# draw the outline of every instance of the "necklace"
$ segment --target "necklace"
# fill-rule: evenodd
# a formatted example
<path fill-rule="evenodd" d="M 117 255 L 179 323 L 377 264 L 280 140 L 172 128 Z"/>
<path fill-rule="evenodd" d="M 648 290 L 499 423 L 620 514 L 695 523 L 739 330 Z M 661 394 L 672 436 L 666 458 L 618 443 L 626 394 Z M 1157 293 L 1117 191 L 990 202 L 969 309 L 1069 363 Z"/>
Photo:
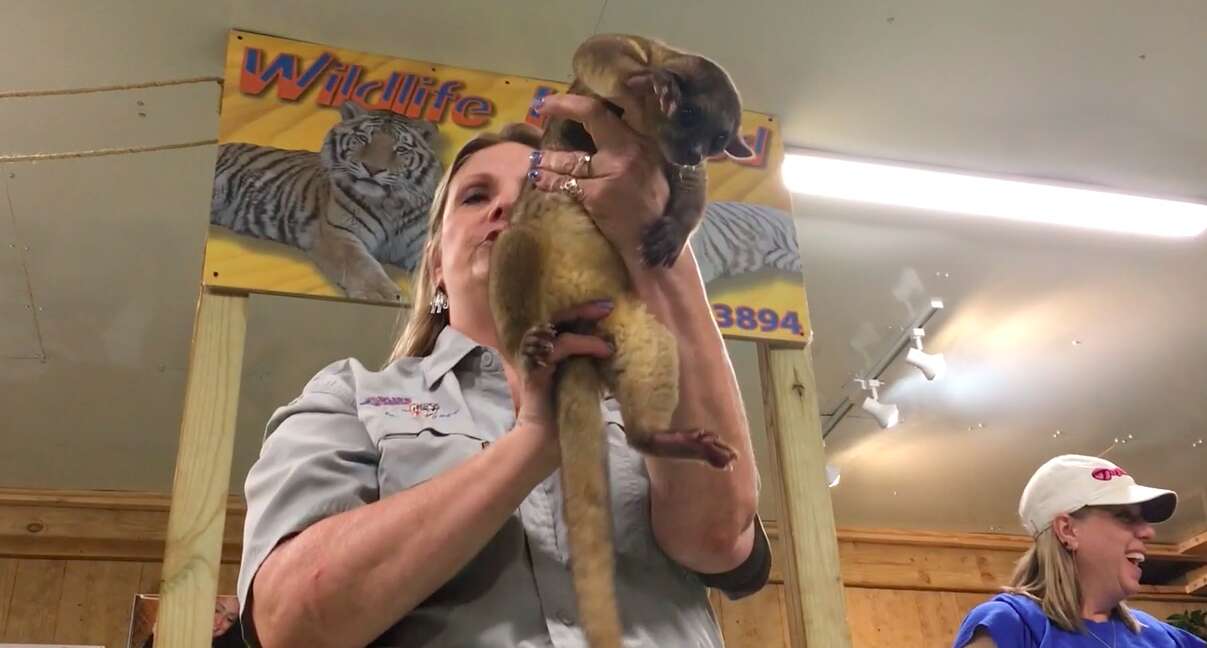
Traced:
<path fill-rule="evenodd" d="M 1108 644 L 1087 627 L 1086 632 L 1097 641 L 1108 648 L 1115 648 L 1117 636 L 1116 637 L 1117 627 L 1112 620 L 1110 623 L 1112 630 L 1112 642 Z"/>

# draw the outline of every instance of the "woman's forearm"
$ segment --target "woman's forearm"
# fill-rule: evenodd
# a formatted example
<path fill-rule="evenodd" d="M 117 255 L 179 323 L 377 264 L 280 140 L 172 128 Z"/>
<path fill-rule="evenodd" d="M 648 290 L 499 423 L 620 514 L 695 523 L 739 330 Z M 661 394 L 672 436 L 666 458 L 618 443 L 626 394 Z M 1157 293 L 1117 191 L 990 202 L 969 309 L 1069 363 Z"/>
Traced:
<path fill-rule="evenodd" d="M 252 617 L 261 645 L 268 648 L 279 646 L 366 646 L 451 578 L 481 550 L 533 488 L 556 469 L 557 447 L 549 448 L 548 436 L 522 424 L 470 460 L 428 481 L 374 503 L 320 521 L 292 539 L 278 546 L 263 563 L 253 584 Z"/>
<path fill-rule="evenodd" d="M 671 269 L 632 268 L 635 287 L 654 315 L 673 332 L 679 342 L 680 403 L 671 425 L 678 430 L 697 428 L 713 432 L 740 455 L 732 471 L 721 471 L 699 462 L 646 458 L 651 480 L 651 494 L 654 531 L 663 550 L 687 567 L 704 572 L 721 572 L 736 566 L 749 554 L 754 535 L 751 523 L 757 507 L 757 478 L 748 425 L 738 386 L 690 246 Z"/>

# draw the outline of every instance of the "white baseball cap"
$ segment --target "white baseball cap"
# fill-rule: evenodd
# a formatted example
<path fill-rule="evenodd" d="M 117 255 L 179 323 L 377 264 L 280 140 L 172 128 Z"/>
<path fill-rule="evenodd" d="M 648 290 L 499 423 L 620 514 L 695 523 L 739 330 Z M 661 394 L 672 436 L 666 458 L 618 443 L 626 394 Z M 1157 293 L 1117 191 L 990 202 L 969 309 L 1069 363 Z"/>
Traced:
<path fill-rule="evenodd" d="M 1173 491 L 1137 485 L 1135 481 L 1126 471 L 1109 461 L 1095 457 L 1079 455 L 1061 455 L 1048 461 L 1037 470 L 1026 485 L 1019 503 L 1019 514 L 1026 529 L 1032 536 L 1036 536 L 1048 527 L 1058 514 L 1075 512 L 1085 506 L 1140 504 L 1143 518 L 1150 523 L 1163 522 L 1173 515 L 1178 497 Z"/>

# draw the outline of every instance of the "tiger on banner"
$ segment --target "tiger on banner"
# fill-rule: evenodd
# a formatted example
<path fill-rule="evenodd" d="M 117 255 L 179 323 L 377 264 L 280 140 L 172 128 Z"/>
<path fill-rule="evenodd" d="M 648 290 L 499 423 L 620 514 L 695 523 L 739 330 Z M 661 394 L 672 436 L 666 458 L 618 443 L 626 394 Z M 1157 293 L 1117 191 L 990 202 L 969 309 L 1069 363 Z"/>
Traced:
<path fill-rule="evenodd" d="M 476 133 L 520 121 L 543 125 L 531 108 L 535 98 L 567 90 L 565 84 L 364 53 L 234 30 L 229 35 L 203 284 L 238 291 L 405 304 L 426 234 L 427 216 L 435 187 L 455 151 Z M 691 239 L 720 329 L 728 337 L 805 343 L 810 333 L 799 253 L 788 196 L 779 176 L 784 152 L 774 118 L 747 110 L 743 116 L 743 136 L 756 155 L 740 162 L 721 158 L 708 162 L 709 202 L 702 224 Z"/>

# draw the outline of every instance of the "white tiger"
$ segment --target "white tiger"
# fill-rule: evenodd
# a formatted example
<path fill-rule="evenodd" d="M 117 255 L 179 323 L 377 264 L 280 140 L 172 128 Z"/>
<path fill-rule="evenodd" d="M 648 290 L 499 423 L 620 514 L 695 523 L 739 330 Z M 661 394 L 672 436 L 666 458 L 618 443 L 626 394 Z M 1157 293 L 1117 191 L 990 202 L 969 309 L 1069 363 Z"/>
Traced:
<path fill-rule="evenodd" d="M 738 202 L 709 202 L 705 215 L 690 241 L 705 282 L 742 274 L 770 270 L 800 275 L 802 271 L 801 260 L 794 226 L 791 215 L 775 209 L 754 204 Z"/>

